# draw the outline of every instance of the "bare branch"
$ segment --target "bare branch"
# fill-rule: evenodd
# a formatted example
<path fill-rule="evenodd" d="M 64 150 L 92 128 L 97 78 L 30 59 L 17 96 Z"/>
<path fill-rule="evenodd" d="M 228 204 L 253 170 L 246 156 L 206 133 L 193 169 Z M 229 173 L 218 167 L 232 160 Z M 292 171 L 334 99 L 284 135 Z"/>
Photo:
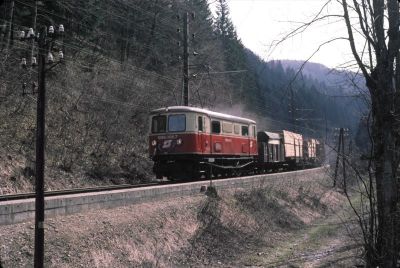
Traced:
<path fill-rule="evenodd" d="M 364 65 L 356 49 L 355 42 L 352 29 L 351 26 L 349 15 L 347 7 L 347 1 L 345 0 L 343 0 L 342 3 L 344 11 L 344 16 L 348 32 L 349 38 L 348 38 L 353 55 L 355 58 L 362 72 L 366 79 L 372 79 Z"/>
<path fill-rule="evenodd" d="M 389 28 L 388 33 L 389 37 L 388 46 L 388 51 L 389 61 L 392 65 L 394 60 L 394 59 L 397 55 L 400 47 L 400 37 L 398 33 L 399 29 L 399 2 L 396 0 L 388 0 L 387 2 L 388 8 L 388 12 Z"/>

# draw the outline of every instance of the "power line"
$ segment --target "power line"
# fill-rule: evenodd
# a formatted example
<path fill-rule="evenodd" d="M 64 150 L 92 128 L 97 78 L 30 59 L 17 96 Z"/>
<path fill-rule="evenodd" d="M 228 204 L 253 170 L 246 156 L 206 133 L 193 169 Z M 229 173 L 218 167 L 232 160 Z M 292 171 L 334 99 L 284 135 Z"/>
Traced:
<path fill-rule="evenodd" d="M 148 74 L 155 77 L 172 82 L 177 82 L 178 80 L 173 78 L 161 75 L 133 65 L 129 64 L 127 64 L 127 65 L 136 70 L 147 73 Z M 87 51 L 86 49 L 69 44 L 65 42 L 64 46 L 68 48 L 74 49 L 84 54 L 92 56 L 94 52 L 90 51 Z M 106 60 L 119 64 L 119 65 L 124 64 L 117 60 L 110 57 L 109 57 L 102 55 L 101 57 Z M 13 44 L 21 50 L 26 51 L 30 51 L 29 49 L 23 48 L 17 44 Z M 84 67 L 90 68 L 90 66 L 85 65 Z M 105 71 L 110 69 L 103 69 Z M 73 62 L 78 62 L 74 60 Z M 70 57 L 72 56 L 68 56 L 66 57 Z"/>
<path fill-rule="evenodd" d="M 38 8 L 38 11 L 51 15 L 55 16 L 66 21 L 68 21 L 74 24 L 80 25 L 86 29 L 93 30 L 93 29 L 79 22 L 75 21 L 71 21 L 71 19 L 62 16 L 44 9 Z M 128 19 L 124 17 L 107 11 L 103 10 L 101 11 L 105 13 L 108 15 L 113 18 L 117 18 L 122 19 L 125 21 Z M 76 6 L 74 8 L 78 10 L 84 11 L 84 12 L 93 16 L 99 19 L 101 19 L 101 17 L 97 14 L 81 8 L 80 8 Z M 13 0 L 23 5 L 33 8 L 35 6 L 20 1 L 18 0 Z M 168 38 L 168 40 L 173 39 L 178 40 L 174 38 L 157 31 L 153 31 Z M 135 26 L 146 30 L 150 30 L 149 29 L 137 24 Z M 113 21 L 116 22 L 120 24 L 122 24 L 122 22 L 117 20 Z M 175 25 L 172 26 L 175 27 Z M 170 26 L 172 25 L 167 25 Z"/>

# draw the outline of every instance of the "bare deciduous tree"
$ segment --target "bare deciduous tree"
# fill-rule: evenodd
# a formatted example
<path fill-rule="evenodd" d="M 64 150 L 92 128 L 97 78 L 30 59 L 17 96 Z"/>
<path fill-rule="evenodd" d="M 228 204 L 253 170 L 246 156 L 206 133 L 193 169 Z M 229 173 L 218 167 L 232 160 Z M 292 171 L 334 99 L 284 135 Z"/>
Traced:
<path fill-rule="evenodd" d="M 280 40 L 273 43 L 275 47 L 287 39 L 302 33 L 312 25 L 331 17 L 342 18 L 346 26 L 348 37 L 337 37 L 322 44 L 324 45 L 338 39 L 347 39 L 349 43 L 355 62 L 365 79 L 371 106 L 371 139 L 372 143 L 371 164 L 368 173 L 370 173 L 370 185 L 364 188 L 373 191 L 368 194 L 370 202 L 369 216 L 371 220 L 365 235 L 366 262 L 368 267 L 396 267 L 399 260 L 400 244 L 400 228 L 399 201 L 400 183 L 397 176 L 400 159 L 400 115 L 399 111 L 400 103 L 400 32 L 399 28 L 400 22 L 399 0 L 337 0 L 343 9 L 343 14 L 324 14 L 323 11 L 332 0 L 327 0 L 315 17 L 290 32 Z M 298 73 L 300 73 L 305 64 L 304 62 Z M 374 216 L 376 211 L 376 222 Z"/>
<path fill-rule="evenodd" d="M 400 86 L 398 75 L 400 70 L 396 62 L 399 62 L 400 35 L 399 30 L 399 4 L 397 0 L 363 0 L 359 1 L 353 0 L 352 7 L 346 0 L 342 0 L 343 11 L 349 38 L 349 43 L 354 57 L 366 80 L 372 104 L 372 120 L 373 160 L 375 171 L 378 220 L 378 227 L 376 240 L 370 249 L 376 252 L 370 252 L 367 266 L 396 267 L 398 258 L 399 246 L 397 227 L 399 223 L 398 214 L 398 190 L 397 171 L 399 164 L 399 154 L 400 136 L 397 128 L 400 103 L 398 98 Z M 354 20 L 349 14 L 349 7 L 357 14 L 358 24 L 368 45 L 369 63 L 365 63 L 357 48 L 354 36 Z"/>

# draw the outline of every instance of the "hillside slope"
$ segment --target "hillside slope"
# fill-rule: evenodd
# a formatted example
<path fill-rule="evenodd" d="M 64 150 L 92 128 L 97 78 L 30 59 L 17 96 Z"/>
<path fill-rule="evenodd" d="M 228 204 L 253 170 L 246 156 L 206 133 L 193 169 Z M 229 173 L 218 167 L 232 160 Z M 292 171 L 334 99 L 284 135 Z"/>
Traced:
<path fill-rule="evenodd" d="M 36 18 L 35 33 L 43 26 L 63 24 L 65 29 L 64 43 L 58 41 L 54 47 L 56 60 L 59 50 L 64 50 L 64 63 L 50 70 L 47 75 L 46 168 L 46 187 L 50 189 L 79 186 L 89 184 L 136 182 L 151 179 L 151 164 L 147 151 L 148 113 L 153 109 L 165 106 L 182 104 L 182 14 L 186 11 L 194 11 L 195 17 L 190 16 L 189 62 L 190 66 L 190 105 L 256 118 L 260 129 L 278 130 L 289 129 L 311 136 L 324 137 L 329 128 L 340 126 L 352 126 L 358 115 L 349 112 L 345 104 L 328 98 L 320 93 L 319 85 L 313 79 L 297 80 L 292 83 L 293 71 L 285 70 L 281 64 L 271 64 L 264 62 L 243 46 L 230 21 L 226 1 L 221 1 L 217 17 L 213 19 L 206 0 L 110 1 L 55 0 L 47 1 L 12 0 L 0 2 L 0 18 L 5 24 L 4 31 L 0 33 L 0 147 L 2 158 L 0 162 L 0 186 L 6 192 L 25 191 L 33 187 L 35 153 L 34 148 L 36 120 L 36 95 L 22 95 L 22 83 L 26 83 L 29 93 L 32 82 L 36 81 L 37 69 L 20 69 L 21 58 L 26 58 L 30 64 L 32 49 L 35 56 L 38 48 L 17 38 L 20 31 L 32 27 L 32 19 Z"/>

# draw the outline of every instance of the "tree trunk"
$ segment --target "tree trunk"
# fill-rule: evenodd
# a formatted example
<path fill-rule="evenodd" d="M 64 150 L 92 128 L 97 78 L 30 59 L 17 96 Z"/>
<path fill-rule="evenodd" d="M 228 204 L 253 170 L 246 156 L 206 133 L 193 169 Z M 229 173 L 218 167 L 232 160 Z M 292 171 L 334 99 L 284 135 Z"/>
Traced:
<path fill-rule="evenodd" d="M 397 213 L 398 189 L 395 163 L 396 137 L 394 134 L 394 120 L 391 109 L 394 95 L 390 94 L 393 88 L 391 71 L 384 75 L 384 71 L 378 69 L 380 72 L 378 84 L 378 90 L 376 90 L 376 98 L 373 102 L 372 106 L 374 119 L 373 131 L 374 149 L 374 158 L 377 194 L 378 222 L 377 252 L 378 256 L 378 262 L 380 267 L 396 267 L 397 263 L 397 223 Z"/>

